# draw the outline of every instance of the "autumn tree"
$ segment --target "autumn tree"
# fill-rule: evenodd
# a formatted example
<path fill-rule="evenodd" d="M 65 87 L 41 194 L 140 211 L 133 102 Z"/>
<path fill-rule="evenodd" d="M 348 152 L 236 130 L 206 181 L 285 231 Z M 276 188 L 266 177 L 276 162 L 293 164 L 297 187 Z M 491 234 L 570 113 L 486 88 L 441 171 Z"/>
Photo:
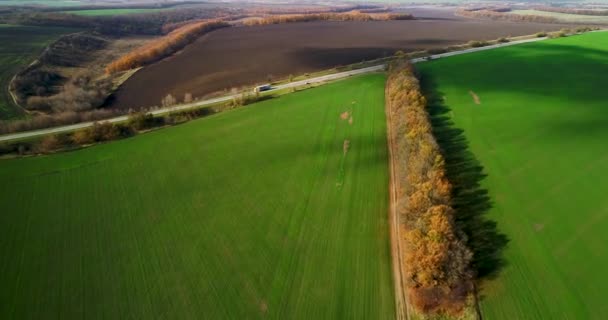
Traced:
<path fill-rule="evenodd" d="M 95 140 L 92 131 L 89 129 L 82 129 L 84 130 L 79 130 L 73 133 L 71 137 L 72 140 L 74 144 L 79 145 L 85 145 L 93 143 Z"/>
<path fill-rule="evenodd" d="M 42 153 L 48 153 L 56 150 L 60 147 L 61 143 L 60 139 L 55 135 L 47 135 L 38 143 L 37 150 Z"/>
<path fill-rule="evenodd" d="M 398 211 L 403 225 L 405 245 L 399 247 L 406 248 L 403 253 L 408 296 L 411 303 L 420 313 L 457 314 L 463 311 L 473 294 L 471 264 L 472 254 L 466 245 L 465 236 L 457 227 L 454 221 L 456 212 L 451 206 L 451 197 L 452 187 L 446 175 L 444 158 L 433 135 L 433 131 L 426 108 L 427 102 L 421 90 L 412 65 L 397 58 L 397 62 L 390 65 L 386 94 L 386 100 L 389 106 L 391 131 L 394 137 L 397 180 Z"/>

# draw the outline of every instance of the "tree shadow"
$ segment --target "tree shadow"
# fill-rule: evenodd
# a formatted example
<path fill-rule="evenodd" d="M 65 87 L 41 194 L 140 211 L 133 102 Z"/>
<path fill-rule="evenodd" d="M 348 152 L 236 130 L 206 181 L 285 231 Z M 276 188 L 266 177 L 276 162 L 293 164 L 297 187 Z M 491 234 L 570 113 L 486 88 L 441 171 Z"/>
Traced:
<path fill-rule="evenodd" d="M 492 202 L 487 190 L 480 185 L 486 175 L 482 166 L 469 149 L 467 140 L 462 129 L 456 128 L 449 115 L 450 108 L 443 103 L 443 97 L 431 75 L 425 73 L 421 78 L 421 87 L 428 101 L 428 110 L 435 137 L 441 149 L 446 162 L 447 175 L 453 186 L 452 196 L 456 225 L 467 235 L 467 245 L 473 252 L 472 267 L 478 280 L 495 278 L 506 264 L 503 256 L 503 252 L 509 241 L 506 235 L 499 231 L 496 222 L 489 219 L 486 215 L 492 207 Z"/>

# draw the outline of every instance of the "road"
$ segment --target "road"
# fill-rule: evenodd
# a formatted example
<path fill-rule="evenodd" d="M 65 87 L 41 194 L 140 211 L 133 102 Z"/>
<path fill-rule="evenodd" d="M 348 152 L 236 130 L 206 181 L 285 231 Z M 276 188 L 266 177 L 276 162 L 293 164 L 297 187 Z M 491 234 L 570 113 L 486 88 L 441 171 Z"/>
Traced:
<path fill-rule="evenodd" d="M 270 92 L 285 89 L 300 87 L 309 84 L 316 84 L 343 79 L 356 75 L 381 71 L 386 68 L 386 64 L 381 64 L 364 68 L 321 76 L 274 86 L 272 89 L 264 92 Z M 0 142 L 24 139 L 50 134 L 54 134 L 72 131 L 85 128 L 92 126 L 94 122 L 85 122 L 75 124 L 37 130 L 8 134 L 0 136 Z M 414 64 L 432 59 L 436 59 L 465 54 L 475 52 L 489 50 L 497 48 L 525 43 L 534 42 L 547 39 L 543 37 L 516 41 L 476 48 L 464 49 L 464 50 L 432 55 L 430 57 L 418 58 L 410 60 Z M 234 94 L 216 98 L 154 110 L 149 113 L 157 116 L 167 114 L 178 111 L 209 106 L 217 103 L 230 101 L 241 94 Z M 102 121 L 113 123 L 128 121 L 128 115 L 108 119 Z"/>

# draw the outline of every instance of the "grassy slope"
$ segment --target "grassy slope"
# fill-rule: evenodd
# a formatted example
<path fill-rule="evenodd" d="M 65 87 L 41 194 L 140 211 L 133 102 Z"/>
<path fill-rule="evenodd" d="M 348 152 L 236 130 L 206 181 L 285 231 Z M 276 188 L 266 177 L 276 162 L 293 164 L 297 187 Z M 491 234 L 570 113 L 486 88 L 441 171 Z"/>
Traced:
<path fill-rule="evenodd" d="M 297 319 L 389 319 L 394 315 L 387 223 L 388 181 L 383 88 L 384 75 L 367 75 L 290 95 L 137 137 L 78 151 L 42 157 L 0 161 L 0 202 L 5 207 L 0 218 L 0 318 L 30 318 L 53 317 L 68 318 L 147 319 L 160 317 L 205 319 L 252 318 Z M 353 110 L 353 125 L 340 119 L 341 112 Z M 350 139 L 350 150 L 343 157 L 343 140 Z"/>
<path fill-rule="evenodd" d="M 74 32 L 77 30 L 62 28 L 36 27 L 22 26 L 0 25 L 0 66 L 0 120 L 15 118 L 21 115 L 20 111 L 14 105 L 8 91 L 8 85 L 13 76 L 20 70 L 25 67 L 37 58 L 46 46 L 64 34 Z"/>
<path fill-rule="evenodd" d="M 489 215 L 510 240 L 506 255 L 507 265 L 497 279 L 483 285 L 482 311 L 486 319 L 603 319 L 608 310 L 604 297 L 608 283 L 608 279 L 603 275 L 608 267 L 608 254 L 604 247 L 608 240 L 608 199 L 605 194 L 608 183 L 608 115 L 607 111 L 608 91 L 604 88 L 608 80 L 608 33 L 593 33 L 449 58 L 423 64 L 420 68 L 425 78 L 433 78 L 451 111 L 450 115 L 457 127 L 463 129 L 473 151 L 489 175 L 482 185 L 489 190 L 493 205 Z M 475 91 L 482 103 L 475 105 L 469 91 Z"/>

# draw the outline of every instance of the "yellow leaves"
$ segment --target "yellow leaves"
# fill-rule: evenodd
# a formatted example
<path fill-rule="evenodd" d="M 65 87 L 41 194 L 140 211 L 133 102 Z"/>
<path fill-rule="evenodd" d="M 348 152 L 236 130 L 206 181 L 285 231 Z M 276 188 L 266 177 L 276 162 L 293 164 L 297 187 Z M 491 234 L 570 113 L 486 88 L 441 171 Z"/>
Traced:
<path fill-rule="evenodd" d="M 404 20 L 413 19 L 413 16 L 406 14 L 369 14 L 358 11 L 353 11 L 341 13 L 321 13 L 299 14 L 284 14 L 272 15 L 262 18 L 246 20 L 242 23 L 249 26 L 260 25 L 279 24 L 297 22 L 320 21 L 367 21 Z"/>
<path fill-rule="evenodd" d="M 396 141 L 399 160 L 405 162 L 397 168 L 399 177 L 404 180 L 398 184 L 404 187 L 402 214 L 406 232 L 404 238 L 406 245 L 403 253 L 406 267 L 405 274 L 409 280 L 410 292 L 415 305 L 424 310 L 446 308 L 450 310 L 461 310 L 465 300 L 448 301 L 452 288 L 461 287 L 470 280 L 468 270 L 472 255 L 457 236 L 456 229 L 453 218 L 454 210 L 450 207 L 452 187 L 446 175 L 444 158 L 434 137 L 426 108 L 427 100 L 423 95 L 411 65 L 402 63 L 391 65 L 387 86 L 387 99 L 392 117 L 397 134 Z"/>

